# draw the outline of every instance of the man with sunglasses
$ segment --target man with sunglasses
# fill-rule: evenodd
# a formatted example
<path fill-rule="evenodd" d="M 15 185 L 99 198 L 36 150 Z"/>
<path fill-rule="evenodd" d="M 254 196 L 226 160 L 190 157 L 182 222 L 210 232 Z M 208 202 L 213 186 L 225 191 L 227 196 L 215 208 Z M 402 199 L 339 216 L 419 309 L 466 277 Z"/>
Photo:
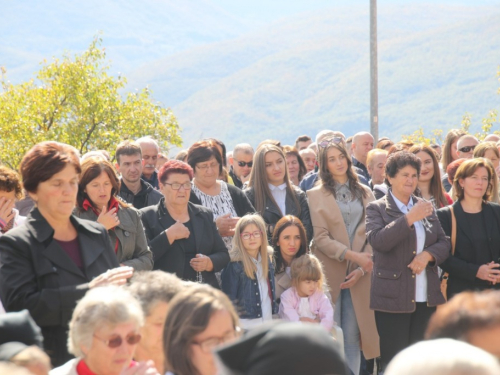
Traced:
<path fill-rule="evenodd" d="M 457 143 L 457 152 L 458 158 L 470 159 L 473 158 L 474 149 L 479 143 L 477 139 L 474 136 L 470 135 L 467 135 L 460 137 Z"/>
<path fill-rule="evenodd" d="M 241 189 L 244 183 L 248 181 L 253 164 L 253 159 L 254 151 L 251 145 L 245 143 L 236 145 L 233 151 L 233 155 L 230 159 L 231 168 L 230 169 L 229 174 L 233 180 L 235 186 Z"/>

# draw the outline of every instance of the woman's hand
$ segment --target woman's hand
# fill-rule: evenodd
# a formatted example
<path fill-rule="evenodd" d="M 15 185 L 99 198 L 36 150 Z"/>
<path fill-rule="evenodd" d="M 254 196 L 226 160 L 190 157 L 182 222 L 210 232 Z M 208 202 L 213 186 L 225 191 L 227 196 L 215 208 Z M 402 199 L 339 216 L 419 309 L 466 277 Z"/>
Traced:
<path fill-rule="evenodd" d="M 202 254 L 198 254 L 197 253 L 196 258 L 191 259 L 190 264 L 190 265 L 194 270 L 198 272 L 207 271 L 209 272 L 213 270 L 213 264 L 210 258 L 209 257 Z"/>
<path fill-rule="evenodd" d="M 491 282 L 495 284 L 500 281 L 500 270 L 497 268 L 500 267 L 500 264 L 492 262 L 490 262 L 479 267 L 476 277 L 480 279 L 485 280 Z"/>
<path fill-rule="evenodd" d="M 371 253 L 367 253 L 363 252 L 361 253 L 355 252 L 351 250 L 348 250 L 346 254 L 345 259 L 347 259 L 357 264 L 361 267 L 362 267 L 365 273 L 368 273 L 372 271 L 373 267 L 373 256 Z"/>
<path fill-rule="evenodd" d="M 172 244 L 175 240 L 187 238 L 189 237 L 190 233 L 189 229 L 182 223 L 180 221 L 176 221 L 176 223 L 174 224 L 165 231 L 165 233 L 168 239 L 170 244 Z"/>
<path fill-rule="evenodd" d="M 90 289 L 97 287 L 105 286 L 110 285 L 118 285 L 116 286 L 124 285 L 127 281 L 133 274 L 134 270 L 132 267 L 119 267 L 117 268 L 111 269 L 93 279 L 89 284 Z"/>
<path fill-rule="evenodd" d="M 421 220 L 429 216 L 433 213 L 434 208 L 431 202 L 422 201 L 418 201 L 411 209 L 406 215 L 407 221 L 410 226 L 416 222 Z"/>
<path fill-rule="evenodd" d="M 350 273 L 346 278 L 346 281 L 340 284 L 341 289 L 346 289 L 350 288 L 356 284 L 357 282 L 363 275 L 362 271 L 360 269 L 356 269 Z"/>
<path fill-rule="evenodd" d="M 231 217 L 231 214 L 228 213 L 219 217 L 215 220 L 217 228 L 221 237 L 226 237 L 233 236 L 234 234 L 234 229 L 239 219 L 239 217 Z"/>
<path fill-rule="evenodd" d="M 14 200 L 10 200 L 5 198 L 6 197 L 1 197 L 0 200 L 0 219 L 4 221 L 6 225 L 10 222 L 15 215 L 15 213 L 13 210 L 15 204 Z"/>
<path fill-rule="evenodd" d="M 160 375 L 155 366 L 153 361 L 151 360 L 147 360 L 149 361 L 139 362 L 130 367 L 128 367 L 121 372 L 120 375 Z"/>
<path fill-rule="evenodd" d="M 103 207 L 100 214 L 97 219 L 97 222 L 101 224 L 108 230 L 109 230 L 115 227 L 120 224 L 120 222 L 117 216 L 117 209 L 115 208 L 110 209 L 112 210 L 107 211 L 106 206 L 103 206 Z"/>
<path fill-rule="evenodd" d="M 412 271 L 414 273 L 418 275 L 422 273 L 426 268 L 429 262 L 434 261 L 434 257 L 428 252 L 426 251 L 422 251 L 421 253 L 416 256 L 408 266 Z"/>

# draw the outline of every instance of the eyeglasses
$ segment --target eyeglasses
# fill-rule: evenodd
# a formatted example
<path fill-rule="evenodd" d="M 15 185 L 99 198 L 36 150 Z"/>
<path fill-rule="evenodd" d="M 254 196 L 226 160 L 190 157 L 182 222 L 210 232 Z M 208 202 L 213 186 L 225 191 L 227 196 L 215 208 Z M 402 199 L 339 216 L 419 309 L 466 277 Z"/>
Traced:
<path fill-rule="evenodd" d="M 235 159 L 233 160 L 237 161 L 239 167 L 242 167 L 249 166 L 247 167 L 252 168 L 253 164 L 253 161 L 248 162 L 240 161 L 239 161 Z"/>
<path fill-rule="evenodd" d="M 240 234 L 241 238 L 244 238 L 242 239 L 247 240 L 251 238 L 252 237 L 256 238 L 260 238 L 262 234 L 262 232 L 260 231 L 256 231 L 252 233 L 245 232 Z"/>
<path fill-rule="evenodd" d="M 324 148 L 328 146 L 328 145 L 332 143 L 337 144 L 344 144 L 344 139 L 340 137 L 335 137 L 321 141 L 318 145 Z"/>
<path fill-rule="evenodd" d="M 134 345 L 138 344 L 141 339 L 141 335 L 136 333 L 133 333 L 126 336 L 125 339 L 118 335 L 108 340 L 105 340 L 100 338 L 94 334 L 93 336 L 99 340 L 103 342 L 110 348 L 117 348 L 121 346 L 124 340 L 130 345 Z"/>
<path fill-rule="evenodd" d="M 475 149 L 476 145 L 471 145 L 473 146 L 465 146 L 459 149 L 460 153 L 461 152 L 467 153 L 473 151 Z"/>
<path fill-rule="evenodd" d="M 214 349 L 223 344 L 227 342 L 232 341 L 239 336 L 240 331 L 241 331 L 240 327 L 236 327 L 235 331 L 229 333 L 222 337 L 215 337 L 209 338 L 200 342 L 193 342 L 193 345 L 197 345 L 200 346 L 201 350 L 207 354 L 212 353 Z"/>
<path fill-rule="evenodd" d="M 164 183 L 164 185 L 170 185 L 173 190 L 180 190 L 181 186 L 182 187 L 186 190 L 190 190 L 191 188 L 191 183 L 189 182 L 187 183 L 182 184 L 178 183 Z"/>
<path fill-rule="evenodd" d="M 214 169 L 214 170 L 218 169 L 219 165 L 219 163 L 218 162 L 214 162 L 210 164 L 200 165 L 202 166 L 196 165 L 196 167 L 200 170 L 202 170 L 206 172 L 209 168 Z"/>

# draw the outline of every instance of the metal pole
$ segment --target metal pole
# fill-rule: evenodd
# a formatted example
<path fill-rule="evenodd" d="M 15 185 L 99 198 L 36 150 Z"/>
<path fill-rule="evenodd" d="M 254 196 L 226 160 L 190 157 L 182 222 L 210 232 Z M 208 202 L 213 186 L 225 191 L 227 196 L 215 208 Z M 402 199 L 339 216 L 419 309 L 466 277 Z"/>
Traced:
<path fill-rule="evenodd" d="M 379 138 L 378 129 L 378 69 L 377 46 L 377 0 L 370 0 L 370 132 L 373 136 L 376 144 Z"/>

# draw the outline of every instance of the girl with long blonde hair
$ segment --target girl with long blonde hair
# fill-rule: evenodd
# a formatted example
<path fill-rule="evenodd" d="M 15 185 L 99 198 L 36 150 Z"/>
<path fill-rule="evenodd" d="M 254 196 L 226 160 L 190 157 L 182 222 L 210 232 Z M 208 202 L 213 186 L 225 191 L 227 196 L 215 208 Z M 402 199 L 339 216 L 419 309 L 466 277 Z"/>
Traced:
<path fill-rule="evenodd" d="M 250 329 L 265 321 L 272 319 L 272 315 L 278 312 L 275 300 L 275 292 L 274 269 L 272 258 L 273 250 L 267 243 L 265 235 L 265 223 L 258 214 L 246 215 L 240 219 L 235 228 L 232 250 L 230 252 L 231 261 L 222 272 L 222 289 L 234 303 L 241 319 L 241 328 Z"/>

